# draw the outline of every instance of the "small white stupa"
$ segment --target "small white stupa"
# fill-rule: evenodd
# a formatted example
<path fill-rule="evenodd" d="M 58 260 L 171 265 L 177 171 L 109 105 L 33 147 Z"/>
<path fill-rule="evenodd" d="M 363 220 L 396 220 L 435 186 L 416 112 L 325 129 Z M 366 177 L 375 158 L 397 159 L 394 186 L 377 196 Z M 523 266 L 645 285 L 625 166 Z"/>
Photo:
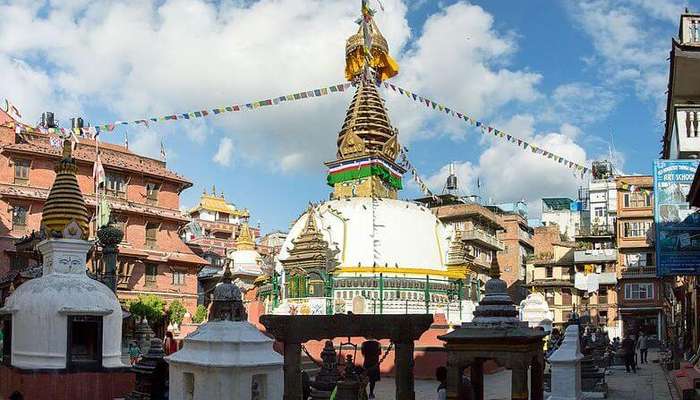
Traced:
<path fill-rule="evenodd" d="M 10 316 L 11 328 L 11 365 L 22 370 L 53 369 L 103 371 L 110 368 L 124 367 L 121 361 L 122 310 L 115 294 L 104 284 L 88 277 L 86 273 L 86 255 L 94 243 L 88 241 L 88 214 L 76 177 L 77 167 L 71 153 L 71 143 L 65 140 L 62 159 L 55 168 L 57 174 L 43 209 L 40 234 L 45 238 L 37 246 L 43 257 L 43 275 L 21 284 L 7 300 L 0 313 Z"/>
<path fill-rule="evenodd" d="M 244 400 L 283 399 L 283 357 L 272 349 L 273 340 L 264 335 L 253 325 L 247 322 L 247 315 L 242 301 L 240 289 L 232 282 L 232 275 L 229 265 L 227 265 L 220 283 L 214 289 L 209 322 L 200 326 L 197 330 L 185 337 L 183 349 L 166 358 L 169 364 L 169 395 L 171 400 L 202 400 L 207 399 Z"/>
<path fill-rule="evenodd" d="M 235 283 L 244 293 L 253 288 L 253 281 L 263 274 L 262 269 L 262 257 L 255 248 L 255 240 L 248 224 L 244 222 L 241 226 L 241 230 L 239 235 L 235 242 L 236 245 L 234 250 L 229 252 L 227 256 L 227 262 L 233 263 L 232 278 Z"/>
<path fill-rule="evenodd" d="M 552 324 L 554 316 L 545 298 L 541 293 L 536 292 L 528 295 L 520 304 L 520 320 L 528 322 L 529 327 L 542 327 L 548 334 L 552 329 Z"/>

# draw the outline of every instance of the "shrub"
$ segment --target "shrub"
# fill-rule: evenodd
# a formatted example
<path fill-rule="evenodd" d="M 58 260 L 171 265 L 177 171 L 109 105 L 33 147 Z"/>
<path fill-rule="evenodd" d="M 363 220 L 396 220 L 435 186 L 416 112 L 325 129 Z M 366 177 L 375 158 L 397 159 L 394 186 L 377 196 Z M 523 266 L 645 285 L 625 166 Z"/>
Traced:
<path fill-rule="evenodd" d="M 134 315 L 142 318 L 145 317 L 152 324 L 158 322 L 163 318 L 165 310 L 165 301 L 156 295 L 148 294 L 150 295 L 139 295 L 138 298 L 129 302 L 129 311 Z"/>
<path fill-rule="evenodd" d="M 198 324 L 204 322 L 207 318 L 207 308 L 202 305 L 198 305 L 196 309 L 196 311 L 193 317 L 192 318 L 193 322 Z"/>
<path fill-rule="evenodd" d="M 186 309 L 179 300 L 175 300 L 170 303 L 167 311 L 168 315 L 170 321 L 175 323 L 180 326 L 187 311 Z"/>

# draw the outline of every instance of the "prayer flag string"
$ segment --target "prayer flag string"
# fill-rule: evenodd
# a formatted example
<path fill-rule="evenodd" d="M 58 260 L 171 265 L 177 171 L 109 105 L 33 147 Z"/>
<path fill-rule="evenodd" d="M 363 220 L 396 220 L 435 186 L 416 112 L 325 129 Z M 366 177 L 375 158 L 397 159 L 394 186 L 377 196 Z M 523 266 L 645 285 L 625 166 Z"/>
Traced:
<path fill-rule="evenodd" d="M 472 126 L 479 128 L 482 134 L 490 134 L 496 137 L 501 138 L 519 147 L 523 150 L 529 150 L 533 153 L 548 158 L 573 170 L 582 176 L 590 172 L 590 168 L 569 160 L 561 156 L 543 149 L 536 145 L 510 134 L 488 125 L 483 122 L 429 99 L 403 88 L 387 82 L 381 84 L 386 88 L 398 93 L 418 103 L 461 120 Z"/>

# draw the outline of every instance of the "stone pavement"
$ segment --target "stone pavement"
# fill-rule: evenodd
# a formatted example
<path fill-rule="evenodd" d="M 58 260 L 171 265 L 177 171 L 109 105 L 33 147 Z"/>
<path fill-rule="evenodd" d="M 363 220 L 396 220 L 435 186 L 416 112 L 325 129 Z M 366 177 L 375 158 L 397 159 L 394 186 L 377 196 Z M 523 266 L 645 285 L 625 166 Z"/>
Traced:
<path fill-rule="evenodd" d="M 678 397 L 672 397 L 664 372 L 659 364 L 652 362 L 658 358 L 656 350 L 650 350 L 648 357 L 649 363 L 641 366 L 636 373 L 626 373 L 624 367 L 613 367 L 606 377 L 609 389 L 608 400 L 674 400 Z M 485 400 L 510 400 L 510 383 L 511 375 L 509 371 L 503 371 L 485 376 Z M 433 400 L 437 398 L 436 394 L 437 382 L 428 380 L 417 380 L 415 384 L 416 400 Z M 394 377 L 383 377 L 377 386 L 376 395 L 376 400 L 394 400 Z"/>

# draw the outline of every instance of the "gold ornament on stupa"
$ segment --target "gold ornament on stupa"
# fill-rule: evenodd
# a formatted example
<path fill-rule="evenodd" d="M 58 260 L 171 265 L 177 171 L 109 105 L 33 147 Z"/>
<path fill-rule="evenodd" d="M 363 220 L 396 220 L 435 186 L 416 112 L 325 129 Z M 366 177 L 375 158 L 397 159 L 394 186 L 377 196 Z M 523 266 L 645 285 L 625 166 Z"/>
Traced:
<path fill-rule="evenodd" d="M 43 208 L 41 228 L 47 239 L 52 238 L 66 238 L 87 240 L 89 235 L 89 219 L 86 205 L 77 181 L 77 166 L 72 155 L 72 143 L 68 140 L 64 140 L 62 157 L 55 167 L 56 177 Z"/>
<path fill-rule="evenodd" d="M 248 223 L 243 223 L 241 226 L 241 231 L 238 237 L 235 242 L 236 246 L 236 250 L 255 250 L 255 242 L 251 233 Z"/>
<path fill-rule="evenodd" d="M 389 50 L 387 42 L 379 30 L 371 15 L 372 11 L 363 6 L 363 19 L 366 19 L 365 23 L 361 23 L 357 33 L 349 37 L 346 42 L 346 60 L 345 75 L 347 80 L 352 80 L 363 74 L 368 58 L 370 67 L 375 71 L 377 79 L 381 81 L 388 79 L 398 74 L 399 66 L 396 62 L 389 54 Z M 366 31 L 369 35 L 364 35 Z"/>

